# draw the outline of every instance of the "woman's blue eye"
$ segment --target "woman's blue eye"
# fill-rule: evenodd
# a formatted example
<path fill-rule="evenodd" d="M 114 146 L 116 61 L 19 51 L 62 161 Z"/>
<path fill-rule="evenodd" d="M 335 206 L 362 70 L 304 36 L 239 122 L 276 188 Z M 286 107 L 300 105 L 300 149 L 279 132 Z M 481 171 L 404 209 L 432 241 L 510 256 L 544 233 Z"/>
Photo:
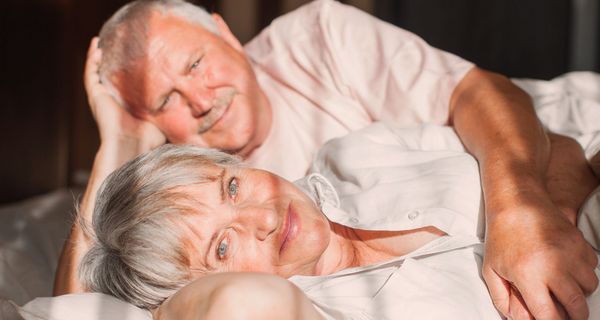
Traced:
<path fill-rule="evenodd" d="M 220 259 L 224 259 L 227 252 L 228 247 L 228 243 L 227 239 L 224 239 L 219 245 L 217 249 L 217 254 L 219 258 Z"/>
<path fill-rule="evenodd" d="M 238 184 L 237 179 L 233 178 L 232 178 L 229 183 L 228 188 L 229 195 L 233 198 L 237 195 L 238 191 Z"/>

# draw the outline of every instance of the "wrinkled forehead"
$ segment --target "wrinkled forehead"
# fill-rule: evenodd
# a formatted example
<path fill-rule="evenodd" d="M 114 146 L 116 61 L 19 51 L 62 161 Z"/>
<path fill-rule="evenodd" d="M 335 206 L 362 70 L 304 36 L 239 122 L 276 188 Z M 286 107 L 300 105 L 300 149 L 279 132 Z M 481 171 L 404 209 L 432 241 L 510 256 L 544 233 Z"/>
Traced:
<path fill-rule="evenodd" d="M 224 179 L 226 172 L 226 167 L 214 164 L 200 166 L 191 173 L 194 177 L 190 179 L 190 183 L 173 188 L 170 192 L 175 195 L 191 209 L 186 211 L 181 218 L 185 221 L 196 223 L 197 219 L 201 219 L 210 214 L 213 209 L 223 201 L 223 189 Z"/>
<path fill-rule="evenodd" d="M 189 21 L 184 18 L 168 12 L 153 11 L 148 17 L 143 43 L 138 43 L 137 46 L 141 47 L 144 54 L 129 61 L 127 67 L 114 72 L 111 80 L 117 88 L 126 104 L 141 115 L 150 107 L 158 95 L 162 93 L 161 90 L 168 90 L 172 83 L 175 76 L 183 72 L 184 65 L 195 46 L 211 41 L 217 41 L 219 37 L 198 24 Z"/>
<path fill-rule="evenodd" d="M 205 274 L 211 271 L 211 269 L 204 260 L 206 247 L 202 245 L 210 240 L 207 232 L 198 227 L 203 225 L 205 219 L 202 219 L 201 215 L 190 212 L 190 213 L 181 217 L 173 221 L 173 225 L 175 226 L 180 245 L 180 249 L 184 258 L 184 264 L 187 265 L 194 274 Z"/>

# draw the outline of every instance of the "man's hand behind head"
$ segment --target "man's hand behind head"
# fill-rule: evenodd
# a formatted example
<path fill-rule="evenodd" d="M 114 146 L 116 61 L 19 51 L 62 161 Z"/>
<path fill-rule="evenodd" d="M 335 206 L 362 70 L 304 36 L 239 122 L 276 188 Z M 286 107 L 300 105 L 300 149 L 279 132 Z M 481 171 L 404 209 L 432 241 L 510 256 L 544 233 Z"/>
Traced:
<path fill-rule="evenodd" d="M 105 86 L 101 81 L 98 72 L 98 67 L 102 58 L 102 51 L 98 47 L 98 37 L 92 39 L 88 52 L 84 75 L 84 81 L 89 103 L 93 116 L 97 123 L 102 144 L 117 144 L 126 142 L 128 146 L 135 145 L 138 154 L 142 153 L 165 143 L 165 137 L 158 128 L 149 122 L 135 117 L 128 112 L 117 100 L 111 93 L 109 87 Z"/>

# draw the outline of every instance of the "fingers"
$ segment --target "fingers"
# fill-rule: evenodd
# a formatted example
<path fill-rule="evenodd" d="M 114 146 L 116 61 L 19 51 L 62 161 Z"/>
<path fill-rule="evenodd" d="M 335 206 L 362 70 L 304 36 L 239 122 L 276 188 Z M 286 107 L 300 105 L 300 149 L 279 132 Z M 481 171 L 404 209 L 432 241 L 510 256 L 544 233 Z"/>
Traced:
<path fill-rule="evenodd" d="M 587 319 L 589 315 L 589 311 L 586 300 L 585 294 L 575 280 L 570 277 L 564 277 L 562 278 L 558 278 L 551 284 L 550 288 L 557 300 L 564 308 L 572 320 Z"/>
<path fill-rule="evenodd" d="M 88 49 L 88 53 L 91 53 L 97 50 L 100 50 L 99 45 L 98 47 L 99 41 L 99 37 L 96 36 L 91 39 L 89 48 Z"/>
<path fill-rule="evenodd" d="M 585 242 L 586 248 L 584 253 L 583 256 L 584 261 L 593 269 L 597 266 L 599 261 L 598 259 L 598 255 L 596 252 L 589 243 Z M 596 280 L 596 286 L 594 287 L 597 287 L 597 282 Z"/>
<path fill-rule="evenodd" d="M 521 320 L 533 320 L 533 316 L 530 313 L 520 293 L 515 288 L 511 287 L 510 290 L 510 296 L 509 311 L 508 315 L 510 319 Z"/>
<path fill-rule="evenodd" d="M 590 254 L 586 253 L 582 260 L 579 262 L 586 265 L 582 267 L 584 267 L 591 271 L 595 269 L 598 264 L 598 259 L 596 253 L 591 249 L 592 253 Z M 594 289 L 589 293 L 593 292 L 598 285 L 598 281 L 596 279 Z M 588 278 L 588 280 L 593 280 L 590 278 Z M 595 276 L 594 272 L 591 273 Z"/>
<path fill-rule="evenodd" d="M 583 294 L 586 296 L 588 296 L 594 292 L 598 288 L 599 280 L 594 270 L 595 269 L 589 269 L 584 267 L 579 270 L 571 271 L 571 275 L 575 280 Z"/>
<path fill-rule="evenodd" d="M 94 37 L 91 41 L 88 49 L 86 63 L 86 69 L 88 69 L 88 67 L 97 67 L 98 64 L 100 60 L 99 58 L 101 58 L 102 50 L 98 48 L 99 37 Z"/>
<path fill-rule="evenodd" d="M 509 316 L 514 319 L 530 319 L 524 315 L 529 312 L 535 319 L 587 319 L 589 315 L 589 310 L 585 296 L 591 294 L 598 285 L 598 279 L 593 269 L 589 266 L 589 261 L 581 260 L 572 260 L 567 270 L 559 268 L 544 276 L 542 272 L 534 273 L 528 272 L 522 275 L 515 282 L 517 288 L 512 288 L 509 304 Z M 561 266 L 566 267 L 564 262 Z"/>
<path fill-rule="evenodd" d="M 529 311 L 534 318 L 540 320 L 556 320 L 565 318 L 565 312 L 559 304 L 555 302 L 549 289 L 544 285 L 540 285 L 538 286 L 528 286 L 524 288 L 518 288 L 521 293 L 522 297 L 526 304 Z"/>
<path fill-rule="evenodd" d="M 102 60 L 102 50 L 98 47 L 99 37 L 94 37 L 91 41 L 88 51 L 87 56 L 84 73 L 84 84 L 86 91 L 90 108 L 95 118 L 96 116 L 98 105 L 107 105 L 114 104 L 115 102 L 105 86 L 101 82 L 99 71 L 100 64 Z"/>
<path fill-rule="evenodd" d="M 498 310 L 505 316 L 509 316 L 510 292 L 510 286 L 508 282 L 501 277 L 492 269 L 488 267 L 484 266 L 482 271 L 484 279 L 487 285 L 492 301 Z"/>
<path fill-rule="evenodd" d="M 596 274 L 595 270 L 598 263 L 598 256 L 593 248 L 586 242 L 584 242 L 584 247 L 581 248 L 582 253 L 581 254 L 582 259 L 576 259 L 571 261 L 569 271 L 570 276 L 572 277 L 585 296 L 592 294 L 597 289 L 599 282 L 598 276 Z M 560 282 L 554 282 L 558 284 Z"/>
<path fill-rule="evenodd" d="M 97 48 L 99 39 L 98 37 L 94 37 L 92 40 L 88 49 L 86 62 L 85 66 L 84 77 L 84 83 L 89 95 L 92 90 L 92 86 L 100 83 L 100 80 L 98 72 L 99 65 L 101 60 L 102 52 L 98 47 Z"/>

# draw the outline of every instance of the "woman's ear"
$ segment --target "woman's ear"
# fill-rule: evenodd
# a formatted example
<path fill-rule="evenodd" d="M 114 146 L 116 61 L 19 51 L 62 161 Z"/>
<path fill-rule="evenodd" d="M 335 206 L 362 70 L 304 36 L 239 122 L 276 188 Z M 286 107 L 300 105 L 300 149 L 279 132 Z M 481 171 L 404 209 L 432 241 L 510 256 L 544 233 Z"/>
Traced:
<path fill-rule="evenodd" d="M 237 38 L 233 35 L 228 26 L 221 16 L 216 13 L 212 13 L 211 15 L 216 24 L 221 36 L 225 41 L 227 43 L 237 50 L 243 53 L 243 47 Z"/>

